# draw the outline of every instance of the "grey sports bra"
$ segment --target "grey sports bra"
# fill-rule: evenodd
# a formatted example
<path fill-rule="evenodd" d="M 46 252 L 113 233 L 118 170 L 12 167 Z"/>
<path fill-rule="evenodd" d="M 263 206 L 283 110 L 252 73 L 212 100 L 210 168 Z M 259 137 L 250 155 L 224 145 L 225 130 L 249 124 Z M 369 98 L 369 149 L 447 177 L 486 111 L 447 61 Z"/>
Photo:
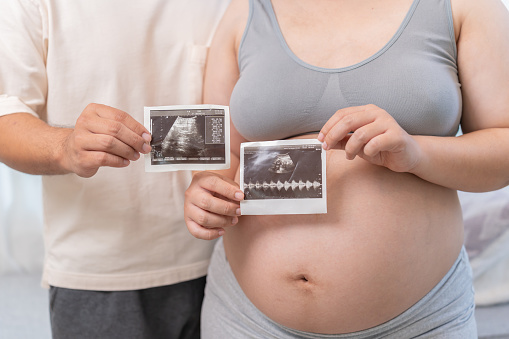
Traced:
<path fill-rule="evenodd" d="M 329 118 L 340 108 L 370 104 L 386 109 L 409 134 L 420 135 L 452 136 L 456 134 L 461 116 L 461 92 L 457 73 L 456 50 L 450 0 L 415 0 L 398 30 L 392 38 L 383 48 L 366 60 L 348 67 L 335 69 L 315 67 L 304 62 L 294 55 L 287 45 L 281 32 L 270 0 L 250 0 L 250 10 L 248 22 L 239 49 L 239 61 L 240 77 L 232 93 L 230 107 L 232 121 L 239 133 L 249 140 L 271 140 L 284 139 L 296 135 L 319 131 Z"/>

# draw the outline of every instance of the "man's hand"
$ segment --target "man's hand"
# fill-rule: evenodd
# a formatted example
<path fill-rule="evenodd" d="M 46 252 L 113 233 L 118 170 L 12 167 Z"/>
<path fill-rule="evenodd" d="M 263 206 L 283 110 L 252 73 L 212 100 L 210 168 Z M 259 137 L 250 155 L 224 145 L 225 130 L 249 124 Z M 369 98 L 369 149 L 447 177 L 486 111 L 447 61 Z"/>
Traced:
<path fill-rule="evenodd" d="M 92 177 L 101 166 L 118 167 L 127 167 L 131 161 L 140 159 L 140 153 L 148 154 L 151 149 L 149 144 L 151 136 L 148 130 L 128 114 L 120 110 L 108 106 L 97 104 L 89 104 L 83 111 L 78 119 L 74 128 L 68 135 L 62 148 L 61 163 L 65 169 L 82 177 Z"/>

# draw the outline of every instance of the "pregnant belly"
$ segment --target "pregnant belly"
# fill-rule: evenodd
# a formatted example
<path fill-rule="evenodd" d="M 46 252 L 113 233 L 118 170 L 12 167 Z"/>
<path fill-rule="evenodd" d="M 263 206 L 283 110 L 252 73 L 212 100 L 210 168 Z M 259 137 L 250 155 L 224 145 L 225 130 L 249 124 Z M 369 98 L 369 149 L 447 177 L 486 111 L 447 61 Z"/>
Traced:
<path fill-rule="evenodd" d="M 426 182 L 412 175 L 392 172 L 384 168 L 373 166 L 360 159 L 349 161 L 344 160 L 344 153 L 340 151 L 328 152 L 327 177 L 328 213 L 320 215 L 242 216 L 238 225 L 228 230 L 224 236 L 224 241 L 227 258 L 242 289 L 255 306 L 271 319 L 285 326 L 304 331 L 329 334 L 354 332 L 375 326 L 394 318 L 414 304 L 434 287 L 452 266 L 462 246 L 462 219 L 456 192 Z"/>

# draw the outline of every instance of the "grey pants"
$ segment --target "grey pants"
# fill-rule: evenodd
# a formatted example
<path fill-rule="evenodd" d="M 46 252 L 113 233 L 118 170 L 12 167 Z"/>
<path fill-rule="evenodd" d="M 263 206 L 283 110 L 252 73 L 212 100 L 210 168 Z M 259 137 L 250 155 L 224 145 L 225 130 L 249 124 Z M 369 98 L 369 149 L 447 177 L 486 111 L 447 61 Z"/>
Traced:
<path fill-rule="evenodd" d="M 279 339 L 302 338 L 359 338 L 366 339 L 385 338 L 396 339 L 425 338 L 466 339 L 477 338 L 477 330 L 474 315 L 474 294 L 472 284 L 472 274 L 465 248 L 463 248 L 458 258 L 446 276 L 424 297 L 410 308 L 395 318 L 381 325 L 365 330 L 353 333 L 333 335 L 326 335 L 295 330 L 282 326 L 268 318 L 255 307 L 244 294 L 237 282 L 226 259 L 222 240 L 216 244 L 207 278 L 207 283 L 202 311 L 202 338 L 222 339 L 229 338 L 241 339 L 246 338 L 275 338 Z"/>
<path fill-rule="evenodd" d="M 177 284 L 134 291 L 105 292 L 76 290 L 54 287 L 50 288 L 50 313 L 53 338 L 58 339 L 187 339 L 200 339 L 200 314 L 205 284 L 205 277 Z"/>

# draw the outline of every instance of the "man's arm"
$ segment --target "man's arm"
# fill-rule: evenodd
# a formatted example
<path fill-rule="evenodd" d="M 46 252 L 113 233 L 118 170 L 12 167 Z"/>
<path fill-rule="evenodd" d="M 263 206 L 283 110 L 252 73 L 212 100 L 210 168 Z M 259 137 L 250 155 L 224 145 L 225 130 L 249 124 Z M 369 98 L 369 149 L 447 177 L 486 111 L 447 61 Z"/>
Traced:
<path fill-rule="evenodd" d="M 126 113 L 107 106 L 91 104 L 84 109 L 72 128 L 64 128 L 52 127 L 44 122 L 46 99 L 48 95 L 48 79 L 46 69 L 46 59 L 48 52 L 48 35 L 45 14 L 35 1 L 0 1 L 0 161 L 17 170 L 32 174 L 56 174 L 75 173 L 86 178 L 94 175 L 100 166 L 125 167 L 132 160 L 139 159 L 139 152 L 147 153 L 151 148 L 145 143 L 150 139 L 149 133 L 145 128 Z M 77 116 L 76 112 L 68 112 L 73 116 Z"/>
<path fill-rule="evenodd" d="M 124 112 L 108 106 L 96 104 L 90 104 L 83 111 L 78 119 L 74 128 L 52 127 L 29 113 L 15 113 L 0 117 L 0 161 L 15 169 L 26 173 L 46 175 L 74 173 L 83 177 L 92 177 L 101 166 L 118 167 L 126 167 L 130 162 L 140 158 L 140 153 L 150 153 L 150 135 L 146 128 Z"/>

